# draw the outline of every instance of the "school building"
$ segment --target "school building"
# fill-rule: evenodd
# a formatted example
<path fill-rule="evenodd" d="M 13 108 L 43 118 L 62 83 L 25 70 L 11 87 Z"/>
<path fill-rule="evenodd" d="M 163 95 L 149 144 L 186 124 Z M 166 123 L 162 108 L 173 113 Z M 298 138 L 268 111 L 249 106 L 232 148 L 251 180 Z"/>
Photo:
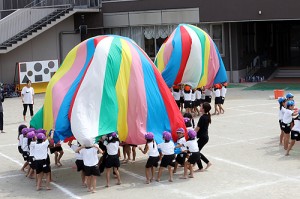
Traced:
<path fill-rule="evenodd" d="M 86 0 L 0 0 L 0 82 L 11 83 L 17 82 L 18 63 L 23 62 L 49 60 L 57 60 L 60 64 L 69 51 L 81 41 L 90 37 L 103 34 L 115 34 L 130 37 L 145 50 L 148 55 L 153 59 L 162 43 L 180 23 L 187 23 L 195 25 L 209 33 L 219 49 L 226 67 L 230 82 L 238 82 L 254 74 L 278 77 L 300 77 L 300 0 L 251 0 L 238 1 L 234 0 L 154 0 Z"/>

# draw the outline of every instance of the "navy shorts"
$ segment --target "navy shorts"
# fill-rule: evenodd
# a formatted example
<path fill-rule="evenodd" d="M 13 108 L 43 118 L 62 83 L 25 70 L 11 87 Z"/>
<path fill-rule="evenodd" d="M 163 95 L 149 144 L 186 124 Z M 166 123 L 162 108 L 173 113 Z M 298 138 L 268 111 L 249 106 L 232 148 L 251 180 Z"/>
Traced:
<path fill-rule="evenodd" d="M 170 166 L 174 167 L 175 165 L 175 154 L 171 154 L 173 155 L 164 155 L 161 161 L 160 167 L 165 167 Z"/>
<path fill-rule="evenodd" d="M 190 154 L 188 161 L 190 164 L 194 164 L 200 160 L 200 152 L 194 152 Z"/>
<path fill-rule="evenodd" d="M 294 140 L 299 141 L 300 139 L 300 132 L 298 131 L 293 131 L 292 129 L 291 134 L 291 140 Z"/>
<path fill-rule="evenodd" d="M 51 170 L 50 165 L 47 164 L 47 160 L 45 159 L 41 160 L 36 160 L 35 163 L 36 169 L 36 173 L 38 174 L 42 172 L 44 173 L 48 173 L 52 171 Z"/>
<path fill-rule="evenodd" d="M 148 168 L 154 167 L 158 167 L 159 157 L 160 156 L 154 157 L 150 156 L 148 159 L 145 167 Z"/>
<path fill-rule="evenodd" d="M 85 177 L 86 176 L 100 176 L 100 171 L 98 165 L 93 165 L 95 166 L 84 166 Z"/>
<path fill-rule="evenodd" d="M 186 156 L 187 158 L 187 153 L 181 153 L 177 155 L 176 158 L 176 162 L 181 165 L 183 165 L 185 162 Z"/>

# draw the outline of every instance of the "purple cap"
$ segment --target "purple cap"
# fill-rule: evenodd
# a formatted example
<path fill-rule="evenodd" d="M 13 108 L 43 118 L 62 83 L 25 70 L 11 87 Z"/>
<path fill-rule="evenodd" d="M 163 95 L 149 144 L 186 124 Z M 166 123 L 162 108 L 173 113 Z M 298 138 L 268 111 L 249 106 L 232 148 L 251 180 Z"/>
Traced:
<path fill-rule="evenodd" d="M 28 132 L 28 128 L 23 128 L 21 132 L 22 132 L 23 135 L 26 135 Z"/>
<path fill-rule="evenodd" d="M 43 141 L 46 137 L 45 134 L 41 133 L 38 133 L 37 135 L 37 139 L 42 139 Z"/>
<path fill-rule="evenodd" d="M 148 140 L 153 140 L 154 138 L 154 134 L 151 132 L 147 132 L 145 135 L 145 139 Z"/>
<path fill-rule="evenodd" d="M 27 138 L 34 138 L 35 136 L 35 132 L 33 131 L 31 131 L 27 133 Z"/>
<path fill-rule="evenodd" d="M 45 135 L 46 135 L 47 130 L 41 129 L 37 129 L 39 130 L 35 130 L 36 135 L 37 134 L 41 133 Z"/>
<path fill-rule="evenodd" d="M 184 133 L 184 129 L 183 128 L 179 128 L 175 131 L 178 133 Z"/>
<path fill-rule="evenodd" d="M 189 130 L 188 133 L 188 137 L 192 139 L 194 139 L 196 137 L 197 133 L 193 130 Z"/>
<path fill-rule="evenodd" d="M 166 131 L 163 132 L 163 137 L 166 141 L 170 141 L 172 138 L 172 136 L 170 132 Z"/>
<path fill-rule="evenodd" d="M 110 137 L 116 138 L 117 136 L 118 138 L 117 133 L 118 132 L 112 132 L 110 135 Z"/>
<path fill-rule="evenodd" d="M 184 117 L 184 122 L 186 123 L 190 121 L 190 118 Z"/>

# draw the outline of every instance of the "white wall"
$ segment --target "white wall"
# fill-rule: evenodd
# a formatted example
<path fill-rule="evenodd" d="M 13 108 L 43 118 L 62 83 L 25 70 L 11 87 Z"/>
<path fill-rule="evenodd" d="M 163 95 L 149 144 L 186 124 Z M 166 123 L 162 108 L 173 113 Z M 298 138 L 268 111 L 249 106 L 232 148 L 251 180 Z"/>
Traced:
<path fill-rule="evenodd" d="M 46 31 L 42 33 L 36 37 L 8 53 L 4 54 L 0 54 L 0 82 L 9 83 L 13 83 L 15 74 L 16 63 L 19 62 L 34 61 L 45 60 L 58 59 L 60 64 L 63 60 L 59 60 L 59 33 L 62 31 L 74 31 L 74 21 L 73 17 L 70 17 Z M 62 54 L 64 58 L 70 50 L 80 42 L 80 34 L 68 34 L 62 36 Z"/>

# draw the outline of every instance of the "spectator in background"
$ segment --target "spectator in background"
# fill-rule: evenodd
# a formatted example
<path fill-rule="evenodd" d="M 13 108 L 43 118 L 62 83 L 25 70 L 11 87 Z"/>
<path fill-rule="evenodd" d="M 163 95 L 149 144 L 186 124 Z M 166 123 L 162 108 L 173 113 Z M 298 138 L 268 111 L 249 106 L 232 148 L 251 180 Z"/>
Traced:
<path fill-rule="evenodd" d="M 32 119 L 34 112 L 33 114 L 34 97 L 34 90 L 31 86 L 31 82 L 32 81 L 28 80 L 26 85 L 27 86 L 23 87 L 21 94 L 22 101 L 24 110 L 23 111 L 23 116 L 25 122 L 26 120 L 26 116 L 27 108 L 29 105 L 30 110 L 30 114 Z"/>

